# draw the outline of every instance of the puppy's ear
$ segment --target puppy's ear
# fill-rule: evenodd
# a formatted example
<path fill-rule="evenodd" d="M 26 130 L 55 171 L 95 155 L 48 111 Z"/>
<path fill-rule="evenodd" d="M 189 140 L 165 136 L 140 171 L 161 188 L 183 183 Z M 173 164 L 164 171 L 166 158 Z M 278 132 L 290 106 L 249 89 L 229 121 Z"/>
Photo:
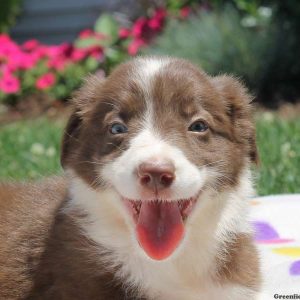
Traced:
<path fill-rule="evenodd" d="M 80 145 L 79 140 L 82 126 L 86 123 L 98 99 L 99 93 L 104 81 L 103 77 L 94 75 L 91 75 L 86 79 L 84 84 L 79 90 L 74 93 L 71 105 L 73 106 L 73 111 L 65 129 L 62 141 L 61 154 L 61 166 L 66 167 L 68 163 L 76 153 Z"/>
<path fill-rule="evenodd" d="M 255 126 L 253 120 L 253 109 L 251 103 L 253 98 L 249 94 L 247 90 L 241 82 L 235 78 L 225 75 L 213 77 L 213 83 L 217 89 L 226 106 L 227 114 L 231 120 L 233 126 L 233 130 L 238 141 L 246 145 L 247 150 L 250 161 L 256 164 L 260 163 L 259 162 L 258 151 L 257 152 L 256 139 Z"/>

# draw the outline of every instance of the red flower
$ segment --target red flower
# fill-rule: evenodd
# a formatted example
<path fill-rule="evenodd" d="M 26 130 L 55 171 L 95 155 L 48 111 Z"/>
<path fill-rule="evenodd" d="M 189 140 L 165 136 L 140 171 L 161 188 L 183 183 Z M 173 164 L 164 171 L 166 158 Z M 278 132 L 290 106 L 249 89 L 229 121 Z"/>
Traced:
<path fill-rule="evenodd" d="M 155 12 L 155 13 L 154 17 L 157 18 L 161 19 L 165 19 L 165 18 L 167 15 L 167 11 L 163 8 L 158 8 Z"/>
<path fill-rule="evenodd" d="M 56 80 L 55 75 L 52 73 L 46 73 L 38 78 L 36 82 L 36 87 L 41 90 L 44 90 L 53 86 Z"/>
<path fill-rule="evenodd" d="M 0 80 L 0 91 L 1 89 L 4 93 L 11 94 L 17 93 L 20 89 L 20 82 L 18 78 L 9 73 L 5 73 L 7 74 L 3 74 L 3 76 Z"/>
<path fill-rule="evenodd" d="M 186 6 L 180 9 L 180 15 L 183 19 L 187 18 L 190 14 L 191 10 L 191 8 L 187 6 Z"/>
<path fill-rule="evenodd" d="M 162 23 L 159 19 L 155 18 L 151 18 L 153 19 L 150 19 L 148 23 L 150 28 L 154 30 L 155 30 L 159 31 L 162 27 Z"/>
<path fill-rule="evenodd" d="M 167 13 L 166 12 L 164 9 L 157 9 L 155 12 L 154 16 L 149 20 L 149 27 L 156 31 L 160 31 L 161 30 Z"/>
<path fill-rule="evenodd" d="M 136 39 L 134 40 L 129 44 L 128 49 L 128 53 L 133 56 L 136 55 L 140 48 L 144 46 L 145 45 L 147 44 L 141 39 Z"/>
<path fill-rule="evenodd" d="M 134 24 L 132 30 L 132 35 L 137 38 L 142 36 L 142 34 L 147 28 L 147 19 L 144 17 L 140 17 Z"/>
<path fill-rule="evenodd" d="M 131 32 L 129 29 L 125 28 L 120 28 L 119 31 L 119 36 L 121 39 L 125 39 L 130 36 Z"/>
<path fill-rule="evenodd" d="M 99 60 L 97 61 L 103 60 L 103 49 L 99 46 L 93 46 L 88 49 L 89 53 L 89 55 L 96 59 L 97 60 Z"/>

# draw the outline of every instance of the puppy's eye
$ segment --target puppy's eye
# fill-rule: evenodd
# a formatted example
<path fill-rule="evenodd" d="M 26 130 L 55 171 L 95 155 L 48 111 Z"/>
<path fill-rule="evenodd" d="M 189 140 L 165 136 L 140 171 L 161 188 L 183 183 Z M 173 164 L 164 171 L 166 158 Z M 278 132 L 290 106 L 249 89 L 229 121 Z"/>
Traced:
<path fill-rule="evenodd" d="M 128 130 L 128 128 L 124 125 L 120 123 L 117 123 L 113 124 L 110 128 L 110 132 L 113 134 L 122 134 L 127 132 Z"/>
<path fill-rule="evenodd" d="M 203 121 L 197 120 L 199 121 L 196 121 L 190 125 L 189 130 L 189 131 L 198 132 L 206 132 L 204 131 L 208 130 L 208 125 Z"/>

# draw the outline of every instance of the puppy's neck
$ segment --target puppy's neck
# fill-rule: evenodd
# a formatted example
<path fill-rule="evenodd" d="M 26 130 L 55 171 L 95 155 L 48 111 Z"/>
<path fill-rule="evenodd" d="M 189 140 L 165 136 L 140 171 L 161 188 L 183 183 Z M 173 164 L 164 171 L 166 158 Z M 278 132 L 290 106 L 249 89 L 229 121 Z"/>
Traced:
<path fill-rule="evenodd" d="M 138 245 L 131 221 L 125 211 L 116 192 L 110 189 L 97 191 L 93 189 L 78 177 L 72 176 L 70 187 L 71 200 L 65 209 L 66 214 L 75 211 L 82 211 L 86 217 L 77 221 L 85 235 L 99 245 L 99 260 L 103 261 L 108 269 L 118 270 L 115 276 L 127 282 L 129 286 L 133 286 L 151 298 L 160 299 L 159 295 L 172 296 L 172 292 L 165 287 L 178 286 L 198 293 L 200 289 L 210 284 L 213 279 L 218 268 L 217 261 L 222 261 L 223 254 L 228 251 L 225 246 L 229 244 L 240 234 L 249 234 L 250 230 L 246 218 L 248 206 L 245 197 L 252 191 L 248 171 L 241 178 L 239 185 L 233 191 L 221 193 L 210 191 L 205 192 L 201 199 L 202 208 L 197 210 L 197 215 L 192 216 L 184 241 L 171 257 L 162 261 L 156 261 L 149 258 Z"/>

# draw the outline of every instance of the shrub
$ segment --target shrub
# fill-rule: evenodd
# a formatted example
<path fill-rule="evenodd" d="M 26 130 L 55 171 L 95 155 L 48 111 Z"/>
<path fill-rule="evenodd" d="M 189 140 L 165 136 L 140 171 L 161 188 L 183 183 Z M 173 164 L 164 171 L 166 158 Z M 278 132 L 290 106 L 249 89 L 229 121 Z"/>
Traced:
<path fill-rule="evenodd" d="M 260 95 L 269 102 L 265 103 L 273 106 L 279 104 L 282 98 L 287 99 L 294 102 L 300 99 L 299 94 L 300 96 L 300 62 L 299 58 L 300 48 L 300 2 L 296 0 L 292 0 L 282 1 L 278 0 L 276 1 L 268 1 L 274 8 L 274 17 L 273 21 L 280 25 L 278 28 L 277 33 L 274 39 L 275 43 L 274 49 L 272 53 L 272 62 L 267 75 L 263 83 L 263 88 Z"/>
<path fill-rule="evenodd" d="M 20 10 L 21 2 L 21 0 L 10 0 L 8 1 L 2 1 L 1 3 L 0 16 L 0 33 L 3 32 L 7 31 L 9 28 L 14 22 L 16 17 Z"/>
<path fill-rule="evenodd" d="M 253 89 L 257 91 L 261 89 L 260 85 L 266 75 L 271 62 L 270 49 L 272 49 L 274 44 L 274 35 L 277 29 L 265 20 L 265 26 L 246 27 L 252 25 L 241 22 L 241 18 L 239 12 L 231 6 L 227 6 L 222 10 L 217 10 L 211 11 L 203 10 L 186 21 L 172 20 L 167 25 L 164 32 L 146 52 L 153 54 L 170 54 L 189 59 L 200 66 L 209 73 L 215 75 L 219 73 L 230 73 L 242 78 Z"/>
<path fill-rule="evenodd" d="M 14 103 L 33 93 L 46 93 L 53 99 L 66 99 L 87 73 L 99 71 L 106 73 L 129 56 L 144 53 L 172 55 L 187 58 L 200 65 L 211 74 L 232 73 L 243 79 L 264 103 L 275 106 L 281 97 L 296 98 L 300 93 L 300 61 L 297 56 L 300 51 L 300 4 L 293 0 L 284 1 L 258 0 L 222 0 L 185 0 L 149 1 L 145 0 L 147 14 L 132 22 L 128 20 L 126 27 L 122 27 L 112 16 L 105 14 L 100 17 L 93 30 L 89 29 L 82 31 L 73 43 L 54 46 L 46 46 L 33 39 L 19 46 L 5 34 L 0 35 L 0 102 Z M 155 3 L 165 3 L 165 8 L 156 7 Z M 163 33 L 157 40 L 157 35 Z"/>
<path fill-rule="evenodd" d="M 166 15 L 166 10 L 160 8 L 152 11 L 154 12 L 148 17 L 144 16 L 139 18 L 128 28 L 121 28 L 112 16 L 104 14 L 97 20 L 94 30 L 87 29 L 81 32 L 73 44 L 64 43 L 60 45 L 52 45 L 48 46 L 40 43 L 36 40 L 30 40 L 21 45 L 17 44 L 6 34 L 0 34 L 0 101 L 13 104 L 22 99 L 26 96 L 37 93 L 46 93 L 53 99 L 67 99 L 75 88 L 77 88 L 86 74 L 97 71 L 103 74 L 109 72 L 111 68 L 122 61 L 130 55 L 136 55 L 141 48 L 146 46 L 162 29 Z"/>

